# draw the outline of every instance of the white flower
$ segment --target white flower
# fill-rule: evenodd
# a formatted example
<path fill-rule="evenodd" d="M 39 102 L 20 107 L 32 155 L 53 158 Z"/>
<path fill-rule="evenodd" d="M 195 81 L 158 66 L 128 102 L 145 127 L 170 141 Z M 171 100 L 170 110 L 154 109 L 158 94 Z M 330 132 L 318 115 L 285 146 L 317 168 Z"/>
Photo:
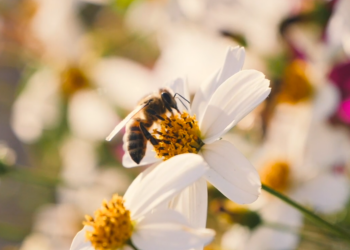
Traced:
<path fill-rule="evenodd" d="M 59 106 L 61 102 L 59 94 L 59 77 L 51 71 L 47 69 L 42 69 L 33 74 L 24 89 L 16 100 L 13 106 L 13 111 L 11 121 L 14 132 L 20 139 L 26 142 L 34 142 L 40 137 L 44 129 L 49 129 L 54 127 L 59 119 L 60 113 Z"/>
<path fill-rule="evenodd" d="M 41 59 L 45 67 L 41 67 L 31 76 L 23 90 L 13 105 L 12 126 L 16 134 L 21 140 L 31 143 L 39 139 L 45 130 L 55 128 L 62 119 L 62 104 L 69 95 L 68 110 L 68 123 L 75 134 L 84 139 L 95 141 L 103 139 L 107 128 L 108 132 L 118 119 L 108 101 L 96 92 L 91 90 L 94 87 L 90 72 L 90 65 L 94 65 L 93 57 L 86 60 L 85 56 L 94 54 L 88 40 L 85 36 L 76 14 L 79 2 L 84 0 L 67 0 L 62 1 L 46 0 L 35 0 L 37 9 L 31 21 L 31 30 L 42 46 L 43 51 Z M 94 82 L 103 81 L 104 77 L 94 77 Z M 99 64 L 101 60 L 95 63 Z"/>
<path fill-rule="evenodd" d="M 217 0 L 211 1 L 194 0 L 190 1 L 182 0 L 176 0 L 172 1 L 150 2 L 135 2 L 128 11 L 127 16 L 127 23 L 131 28 L 137 32 L 151 34 L 156 34 L 162 39 L 171 33 L 177 34 L 179 25 L 190 29 L 194 27 L 212 34 L 217 37 L 223 31 L 235 34 L 242 35 L 247 41 L 251 50 L 264 55 L 278 52 L 282 50 L 278 32 L 279 26 L 283 19 L 294 13 L 300 9 L 300 1 L 284 1 L 272 0 L 264 1 L 264 6 L 253 0 Z M 183 62 L 185 66 L 192 58 L 188 57 Z M 208 43 L 202 40 L 196 46 L 202 46 L 202 43 Z"/>
<path fill-rule="evenodd" d="M 210 168 L 206 175 L 206 179 L 221 191 L 225 196 L 234 201 L 240 203 L 249 203 L 255 201 L 259 195 L 261 185 L 259 176 L 255 169 L 247 159 L 230 143 L 224 140 L 219 140 L 220 137 L 235 125 L 247 114 L 265 99 L 270 92 L 269 83 L 261 72 L 250 70 L 244 70 L 240 71 L 243 65 L 245 55 L 244 48 L 229 48 L 223 67 L 205 82 L 196 93 L 191 109 L 191 113 L 197 117 L 200 136 L 200 140 L 205 143 L 198 152 L 208 164 Z M 181 79 L 177 79 L 168 86 L 175 92 L 180 94 L 189 100 L 189 94 L 185 82 Z M 152 146 L 148 146 L 146 154 L 140 165 L 148 164 L 154 162 L 159 161 L 152 150 Z M 127 167 L 136 166 L 127 152 L 123 158 L 123 165 Z M 177 107 L 183 107 L 179 101 Z"/>
<path fill-rule="evenodd" d="M 349 181 L 345 175 L 334 170 L 332 163 L 336 165 L 343 156 L 335 157 L 340 153 L 328 152 L 319 146 L 314 149 L 308 147 L 317 145 L 310 144 L 309 130 L 311 125 L 310 106 L 305 104 L 293 105 L 285 104 L 278 106 L 267 132 L 267 139 L 253 161 L 257 167 L 263 183 L 272 188 L 282 193 L 303 205 L 307 206 L 320 213 L 333 213 L 343 208 L 349 196 Z M 282 226 L 298 231 L 302 227 L 303 217 L 301 213 L 278 199 L 264 192 L 259 200 L 250 207 L 258 210 L 264 222 Z M 261 225 L 252 231 L 240 249 L 252 250 L 257 249 L 261 250 L 294 249 L 299 241 L 299 234 L 271 228 Z M 328 143 L 335 144 L 339 138 L 332 138 L 330 133 L 327 141 L 323 141 L 318 138 L 318 143 Z M 225 239 L 223 243 L 227 249 L 235 249 L 236 243 Z M 328 166 L 319 165 L 319 161 L 314 162 L 316 150 L 319 158 L 324 159 Z M 317 129 L 311 133 L 321 131 Z M 322 156 L 318 154 L 327 154 Z"/>
<path fill-rule="evenodd" d="M 69 125 L 71 130 L 73 134 L 80 138 L 86 139 L 95 142 L 101 140 L 104 136 L 106 132 L 110 130 L 113 126 L 119 119 L 115 114 L 112 106 L 109 102 L 105 100 L 105 97 L 94 90 L 81 90 L 76 92 L 69 101 L 68 112 L 67 116 Z"/>
<path fill-rule="evenodd" d="M 230 142 L 218 139 L 235 125 L 247 114 L 265 99 L 270 94 L 269 82 L 262 73 L 252 70 L 241 70 L 245 56 L 244 48 L 229 48 L 223 66 L 204 83 L 195 95 L 190 112 L 198 118 L 198 132 L 201 136 L 200 141 L 205 143 L 198 152 L 209 166 L 209 171 L 199 180 L 180 193 L 169 205 L 186 216 L 192 225 L 196 227 L 205 227 L 207 215 L 207 180 L 231 200 L 241 204 L 250 203 L 256 200 L 260 194 L 261 186 L 260 178 L 255 168 Z M 189 93 L 184 80 L 178 78 L 169 85 L 174 93 L 179 93 L 189 101 Z M 159 161 L 149 142 L 146 153 L 139 166 Z M 128 167 L 136 166 L 127 152 L 123 158 L 123 166 Z M 179 100 L 178 107 L 183 107 Z"/>
<path fill-rule="evenodd" d="M 222 65 L 222 61 L 225 55 L 225 52 L 228 46 L 235 46 L 236 44 L 229 40 L 221 37 L 215 36 L 211 33 L 192 27 L 185 25 L 178 27 L 176 26 L 171 28 L 171 32 L 167 33 L 160 41 L 159 47 L 160 45 L 161 54 L 155 63 L 153 70 L 155 76 L 158 82 L 165 82 L 175 77 L 186 75 L 187 80 L 190 82 L 190 92 L 195 92 L 208 76 L 207 73 L 203 74 L 203 72 L 207 72 L 211 73 Z"/>
<path fill-rule="evenodd" d="M 128 59 L 120 57 L 111 57 L 107 58 L 104 58 L 98 61 L 95 66 L 91 71 L 93 82 L 95 82 L 105 98 L 111 103 L 118 107 L 131 110 L 145 94 L 152 87 L 150 86 L 160 87 L 153 75 L 153 72 L 140 64 Z"/>
<path fill-rule="evenodd" d="M 12 126 L 17 136 L 22 140 L 29 143 L 37 141 L 46 129 L 52 129 L 56 127 L 62 118 L 60 107 L 63 101 L 62 94 L 62 88 L 63 82 L 59 72 L 48 68 L 37 70 L 30 79 L 22 92 L 13 105 Z M 105 134 L 109 131 L 118 120 L 118 116 L 113 112 L 113 108 L 105 98 L 96 91 L 89 89 L 77 89 L 72 95 L 68 102 L 68 123 L 74 134 L 81 138 L 91 141 L 98 141 L 103 139 Z"/>
<path fill-rule="evenodd" d="M 122 248 L 129 239 L 139 250 L 164 250 L 162 249 L 179 250 L 188 249 L 204 245 L 211 241 L 214 235 L 213 231 L 208 229 L 191 227 L 184 217 L 176 211 L 164 208 L 164 204 L 167 204 L 171 198 L 187 186 L 196 181 L 206 172 L 208 168 L 203 160 L 199 156 L 191 154 L 185 154 L 148 169 L 139 175 L 130 186 L 123 198 L 115 196 L 110 203 L 109 203 L 95 213 L 95 219 L 89 218 L 87 225 L 77 234 L 72 243 L 71 250 L 94 250 L 93 244 L 100 240 L 110 240 L 116 244 L 112 246 L 106 246 L 102 249 Z M 102 213 L 107 210 L 116 213 L 117 223 L 110 221 L 109 227 L 115 230 L 113 234 L 106 238 L 104 234 L 96 234 L 96 236 L 91 236 L 92 225 L 97 227 L 99 221 L 98 212 Z M 111 210 L 111 202 L 118 206 L 119 210 Z M 87 235 L 90 235 L 89 241 L 85 241 Z M 104 224 L 103 228 L 104 232 L 108 231 Z M 126 214 L 120 214 L 120 211 L 126 211 Z M 120 221 L 127 224 L 120 224 L 116 227 Z M 121 229 L 120 225 L 126 226 Z"/>
<path fill-rule="evenodd" d="M 298 245 L 298 237 L 296 233 L 302 224 L 302 215 L 292 207 L 280 200 L 274 199 L 268 203 L 259 211 L 266 223 L 276 224 L 274 225 L 282 227 L 279 229 L 273 228 L 263 225 L 259 226 L 252 230 L 238 224 L 234 224 L 231 229 L 224 233 L 221 240 L 221 246 L 223 250 L 270 250 L 291 249 L 295 249 Z M 295 230 L 293 231 L 287 231 L 287 227 L 290 230 Z M 283 226 L 286 230 L 282 230 Z"/>
<path fill-rule="evenodd" d="M 30 30 L 41 45 L 44 50 L 43 57 L 46 59 L 54 59 L 56 63 L 62 63 L 64 64 L 71 61 L 74 61 L 78 58 L 86 54 L 89 46 L 85 40 L 84 29 L 78 17 L 79 9 L 80 5 L 84 2 L 93 2 L 96 4 L 101 4 L 107 0 L 66 0 L 62 1 L 48 0 L 34 0 L 34 4 L 36 4 L 36 11 L 30 24 L 31 29 Z"/>

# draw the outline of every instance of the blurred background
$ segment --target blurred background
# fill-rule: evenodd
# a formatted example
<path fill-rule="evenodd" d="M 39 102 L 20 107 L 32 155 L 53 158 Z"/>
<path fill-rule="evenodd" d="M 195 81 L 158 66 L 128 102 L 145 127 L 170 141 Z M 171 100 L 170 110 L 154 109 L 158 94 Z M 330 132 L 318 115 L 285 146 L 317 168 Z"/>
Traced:
<path fill-rule="evenodd" d="M 74 236 L 81 228 L 84 215 L 93 213 L 104 198 L 109 199 L 113 193 L 123 194 L 140 169 L 126 169 L 120 164 L 123 153 L 121 133 L 109 143 L 104 140 L 114 126 L 132 110 L 140 99 L 176 77 L 186 76 L 192 95 L 201 83 L 222 65 L 228 46 L 244 46 L 246 51 L 244 69 L 255 69 L 263 72 L 271 82 L 272 92 L 268 99 L 244 119 L 225 136 L 250 159 L 261 175 L 262 182 L 291 197 L 329 221 L 350 231 L 350 133 L 350 0 L 206 0 L 0 0 L 0 250 L 68 250 Z M 257 202 L 243 207 L 228 201 L 214 189 L 209 189 L 208 227 L 217 230 L 217 238 L 206 249 L 218 250 L 263 249 L 350 249 L 349 243 L 306 220 L 296 211 L 263 192 Z"/>

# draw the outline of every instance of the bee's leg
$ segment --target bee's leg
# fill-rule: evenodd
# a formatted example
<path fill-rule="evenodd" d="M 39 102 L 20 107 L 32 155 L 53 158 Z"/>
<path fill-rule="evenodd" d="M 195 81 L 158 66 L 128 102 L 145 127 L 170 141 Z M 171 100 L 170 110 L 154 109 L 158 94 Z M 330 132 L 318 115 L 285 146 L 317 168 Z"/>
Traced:
<path fill-rule="evenodd" d="M 146 138 L 148 140 L 153 144 L 151 145 L 158 145 L 158 143 L 159 143 L 157 139 L 152 136 L 146 128 L 144 124 L 142 123 L 144 122 L 140 122 L 140 126 L 139 124 L 141 130 L 143 134 Z"/>
<path fill-rule="evenodd" d="M 151 115 L 154 116 L 163 121 L 165 120 L 162 116 L 158 115 L 154 110 L 150 109 L 146 109 L 146 112 Z"/>

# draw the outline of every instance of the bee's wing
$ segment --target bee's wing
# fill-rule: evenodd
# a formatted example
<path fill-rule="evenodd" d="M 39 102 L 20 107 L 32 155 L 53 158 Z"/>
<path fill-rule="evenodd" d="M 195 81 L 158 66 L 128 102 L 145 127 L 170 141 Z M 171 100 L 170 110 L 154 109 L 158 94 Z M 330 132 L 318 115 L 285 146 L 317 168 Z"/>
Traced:
<path fill-rule="evenodd" d="M 121 121 L 113 130 L 106 138 L 107 141 L 109 141 L 125 126 L 130 119 L 134 116 L 141 110 L 146 107 L 149 103 L 148 103 L 141 105 L 137 107 Z"/>

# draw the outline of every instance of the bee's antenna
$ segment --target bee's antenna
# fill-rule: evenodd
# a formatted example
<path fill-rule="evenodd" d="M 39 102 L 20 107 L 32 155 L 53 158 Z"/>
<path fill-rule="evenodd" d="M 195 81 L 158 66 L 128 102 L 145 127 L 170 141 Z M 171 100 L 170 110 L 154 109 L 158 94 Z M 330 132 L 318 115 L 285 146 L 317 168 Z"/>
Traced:
<path fill-rule="evenodd" d="M 188 109 L 186 105 L 184 104 L 180 98 L 178 98 L 178 99 L 186 109 L 188 112 Z"/>
<path fill-rule="evenodd" d="M 183 97 L 183 101 L 184 100 L 188 103 L 190 104 L 190 101 L 189 101 L 180 94 L 179 93 L 175 93 L 174 96 L 175 99 L 176 95 L 179 95 L 182 99 Z"/>

